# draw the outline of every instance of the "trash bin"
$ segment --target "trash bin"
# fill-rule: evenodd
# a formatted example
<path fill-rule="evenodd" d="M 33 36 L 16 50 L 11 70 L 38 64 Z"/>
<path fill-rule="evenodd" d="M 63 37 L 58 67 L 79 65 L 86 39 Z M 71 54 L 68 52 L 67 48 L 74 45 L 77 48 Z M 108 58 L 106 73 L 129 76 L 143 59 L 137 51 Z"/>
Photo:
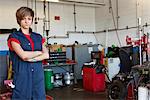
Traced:
<path fill-rule="evenodd" d="M 44 73 L 45 81 L 45 88 L 46 90 L 50 90 L 53 89 L 54 85 L 53 87 L 54 78 L 53 77 L 53 73 L 52 69 L 44 69 Z"/>

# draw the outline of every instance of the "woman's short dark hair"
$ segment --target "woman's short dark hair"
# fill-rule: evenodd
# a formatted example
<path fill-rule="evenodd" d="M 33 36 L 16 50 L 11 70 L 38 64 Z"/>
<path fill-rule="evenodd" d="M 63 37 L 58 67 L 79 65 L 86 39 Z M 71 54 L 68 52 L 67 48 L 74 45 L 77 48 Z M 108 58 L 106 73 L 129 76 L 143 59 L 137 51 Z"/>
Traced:
<path fill-rule="evenodd" d="M 21 20 L 23 20 L 23 18 L 27 16 L 31 16 L 33 21 L 34 16 L 34 12 L 31 8 L 25 7 L 21 7 L 16 11 L 16 15 L 17 23 L 20 25 Z"/>

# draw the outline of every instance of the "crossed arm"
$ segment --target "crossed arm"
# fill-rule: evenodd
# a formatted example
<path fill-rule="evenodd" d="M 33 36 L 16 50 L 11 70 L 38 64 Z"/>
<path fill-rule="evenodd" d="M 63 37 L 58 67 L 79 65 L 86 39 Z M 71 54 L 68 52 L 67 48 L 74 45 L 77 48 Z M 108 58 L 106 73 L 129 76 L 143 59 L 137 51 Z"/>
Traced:
<path fill-rule="evenodd" d="M 13 49 L 16 53 L 22 60 L 32 62 L 41 61 L 45 59 L 48 59 L 49 57 L 48 51 L 46 47 L 43 45 L 42 46 L 42 51 L 24 51 L 20 45 L 20 44 L 17 43 L 12 41 L 11 44 Z"/>

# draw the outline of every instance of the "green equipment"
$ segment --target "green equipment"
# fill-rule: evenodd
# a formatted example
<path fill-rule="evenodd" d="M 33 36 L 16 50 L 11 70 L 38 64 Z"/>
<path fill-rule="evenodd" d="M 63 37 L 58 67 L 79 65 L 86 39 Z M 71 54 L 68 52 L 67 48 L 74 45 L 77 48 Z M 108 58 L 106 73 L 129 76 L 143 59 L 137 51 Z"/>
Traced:
<path fill-rule="evenodd" d="M 45 81 L 45 88 L 46 90 L 50 90 L 53 89 L 54 85 L 53 87 L 54 80 L 53 73 L 52 69 L 44 69 L 44 73 Z"/>

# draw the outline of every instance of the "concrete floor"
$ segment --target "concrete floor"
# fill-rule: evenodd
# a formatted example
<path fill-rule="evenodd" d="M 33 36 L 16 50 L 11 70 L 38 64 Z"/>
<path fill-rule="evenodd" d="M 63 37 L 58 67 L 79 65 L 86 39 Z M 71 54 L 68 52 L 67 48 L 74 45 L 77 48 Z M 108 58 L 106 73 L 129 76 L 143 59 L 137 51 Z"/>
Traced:
<path fill-rule="evenodd" d="M 84 90 L 82 86 L 82 82 L 78 82 L 78 84 L 71 86 L 57 88 L 53 88 L 53 89 L 46 92 L 48 96 L 49 95 L 51 96 L 55 99 L 53 100 L 107 100 L 107 94 L 106 90 L 103 92 L 92 92 Z"/>
<path fill-rule="evenodd" d="M 52 90 L 46 91 L 46 94 L 52 97 L 53 97 L 54 100 L 107 100 L 107 94 L 106 90 L 102 92 L 92 92 L 84 90 L 82 86 L 82 81 L 78 81 L 78 83 L 74 85 L 70 86 L 66 86 L 58 88 L 53 88 Z M 0 87 L 0 94 L 3 93 L 10 91 L 4 87 Z"/>

